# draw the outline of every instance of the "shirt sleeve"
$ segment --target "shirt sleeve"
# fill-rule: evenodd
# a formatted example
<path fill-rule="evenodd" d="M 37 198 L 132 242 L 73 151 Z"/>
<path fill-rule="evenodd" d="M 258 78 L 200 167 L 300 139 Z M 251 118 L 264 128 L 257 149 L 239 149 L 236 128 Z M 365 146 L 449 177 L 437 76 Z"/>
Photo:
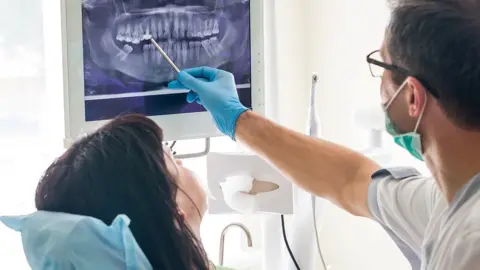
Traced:
<path fill-rule="evenodd" d="M 421 176 L 416 169 L 405 167 L 398 168 L 384 169 L 378 171 L 372 175 L 372 181 L 369 187 L 368 196 L 368 205 L 371 213 L 392 238 L 400 249 L 411 263 L 413 269 L 419 269 L 420 265 L 420 256 L 422 243 L 428 223 L 437 204 L 441 199 L 441 195 L 434 180 L 430 177 Z"/>

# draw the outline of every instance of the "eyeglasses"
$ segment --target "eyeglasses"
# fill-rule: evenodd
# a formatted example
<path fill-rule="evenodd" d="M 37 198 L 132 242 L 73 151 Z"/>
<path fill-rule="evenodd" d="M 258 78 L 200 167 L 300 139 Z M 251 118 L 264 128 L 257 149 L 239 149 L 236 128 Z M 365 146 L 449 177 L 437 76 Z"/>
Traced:
<path fill-rule="evenodd" d="M 416 76 L 407 70 L 401 67 L 392 64 L 388 64 L 380 60 L 382 59 L 380 54 L 380 50 L 376 50 L 367 55 L 367 60 L 372 77 L 382 77 L 384 73 L 385 69 L 397 73 L 406 77 L 410 77 L 409 76 L 417 78 L 432 95 L 437 98 L 439 97 L 438 92 L 431 88 L 428 83 L 421 79 Z"/>
<path fill-rule="evenodd" d="M 386 69 L 391 71 L 400 73 L 401 75 L 408 76 L 412 76 L 406 69 L 399 67 L 395 65 L 385 63 L 385 62 L 381 61 L 382 58 L 380 54 L 380 50 L 376 50 L 367 55 L 367 61 L 369 64 L 369 68 L 372 76 L 375 77 L 382 77 L 385 70 Z"/>

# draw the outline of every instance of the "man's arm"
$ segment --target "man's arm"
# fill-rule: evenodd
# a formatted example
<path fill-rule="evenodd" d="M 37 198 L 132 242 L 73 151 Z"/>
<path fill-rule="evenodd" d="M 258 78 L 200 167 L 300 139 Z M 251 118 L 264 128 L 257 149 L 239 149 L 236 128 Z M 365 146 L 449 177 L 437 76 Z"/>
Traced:
<path fill-rule="evenodd" d="M 299 186 L 309 192 L 327 199 L 351 213 L 358 216 L 371 217 L 367 202 L 368 187 L 373 173 L 381 168 L 373 161 L 361 154 L 336 144 L 304 135 L 290 130 L 252 112 L 248 111 L 240 115 L 236 123 L 235 136 L 236 140 L 241 142 L 249 147 L 255 152 L 272 163 Z"/>
<path fill-rule="evenodd" d="M 233 75 L 227 72 L 207 67 L 201 67 L 183 71 L 178 74 L 178 81 L 169 82 L 169 89 L 192 89 L 186 97 L 189 102 L 199 101 L 212 115 L 217 128 L 224 134 L 245 144 L 262 157 L 270 162 L 303 189 L 328 199 L 353 214 L 375 219 L 391 234 L 408 257 L 415 261 L 418 266 L 421 245 L 428 221 L 433 214 L 446 208 L 446 204 L 442 200 L 434 181 L 421 176 L 417 171 L 411 168 L 395 168 L 388 170 L 381 170 L 377 164 L 359 153 L 338 145 L 303 135 L 280 126 L 252 112 L 240 103 Z"/>
<path fill-rule="evenodd" d="M 298 185 L 309 192 L 327 199 L 354 215 L 371 218 L 378 222 L 388 233 L 412 265 L 412 269 L 420 269 L 420 261 L 419 256 L 428 222 L 435 211 L 440 212 L 447 207 L 433 179 L 421 176 L 415 169 L 402 167 L 380 170 L 379 165 L 361 154 L 332 143 L 297 133 L 280 126 L 252 112 L 245 112 L 238 117 L 235 135 L 237 140 L 247 145 L 258 154 L 271 162 Z"/>

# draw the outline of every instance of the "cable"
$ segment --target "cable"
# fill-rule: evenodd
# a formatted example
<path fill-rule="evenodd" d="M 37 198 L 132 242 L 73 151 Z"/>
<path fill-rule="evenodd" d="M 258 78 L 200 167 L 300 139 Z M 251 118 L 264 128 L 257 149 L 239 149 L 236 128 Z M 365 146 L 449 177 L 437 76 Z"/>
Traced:
<path fill-rule="evenodd" d="M 294 263 L 297 270 L 300 270 L 300 268 L 290 248 L 286 234 L 284 218 L 284 215 L 281 215 L 281 220 L 282 228 L 283 238 L 290 256 L 293 262 Z"/>
<path fill-rule="evenodd" d="M 320 245 L 319 236 L 317 225 L 316 214 L 316 198 L 313 194 L 312 196 L 312 202 L 313 218 L 313 222 L 315 233 L 317 249 L 320 257 L 323 268 L 326 270 L 328 269 L 325 261 L 323 255 Z"/>

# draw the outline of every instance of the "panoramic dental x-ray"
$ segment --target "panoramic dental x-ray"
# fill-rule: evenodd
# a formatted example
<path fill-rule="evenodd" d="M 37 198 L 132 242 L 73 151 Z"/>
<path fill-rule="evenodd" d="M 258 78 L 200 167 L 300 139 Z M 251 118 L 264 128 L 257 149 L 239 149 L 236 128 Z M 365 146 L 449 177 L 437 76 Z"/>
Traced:
<path fill-rule="evenodd" d="M 135 112 L 150 115 L 160 115 L 197 112 L 205 110 L 199 105 L 186 103 L 183 95 L 170 93 L 166 88 L 167 83 L 175 78 L 176 73 L 151 42 L 150 38 L 154 39 L 180 69 L 184 69 L 199 66 L 208 66 L 229 71 L 235 75 L 240 97 L 246 106 L 251 106 L 250 84 L 251 80 L 250 21 L 250 1 L 177 0 L 83 0 L 82 6 L 85 97 L 86 121 L 109 119 L 123 112 Z M 153 91 L 158 91 L 153 94 L 138 94 Z"/>

